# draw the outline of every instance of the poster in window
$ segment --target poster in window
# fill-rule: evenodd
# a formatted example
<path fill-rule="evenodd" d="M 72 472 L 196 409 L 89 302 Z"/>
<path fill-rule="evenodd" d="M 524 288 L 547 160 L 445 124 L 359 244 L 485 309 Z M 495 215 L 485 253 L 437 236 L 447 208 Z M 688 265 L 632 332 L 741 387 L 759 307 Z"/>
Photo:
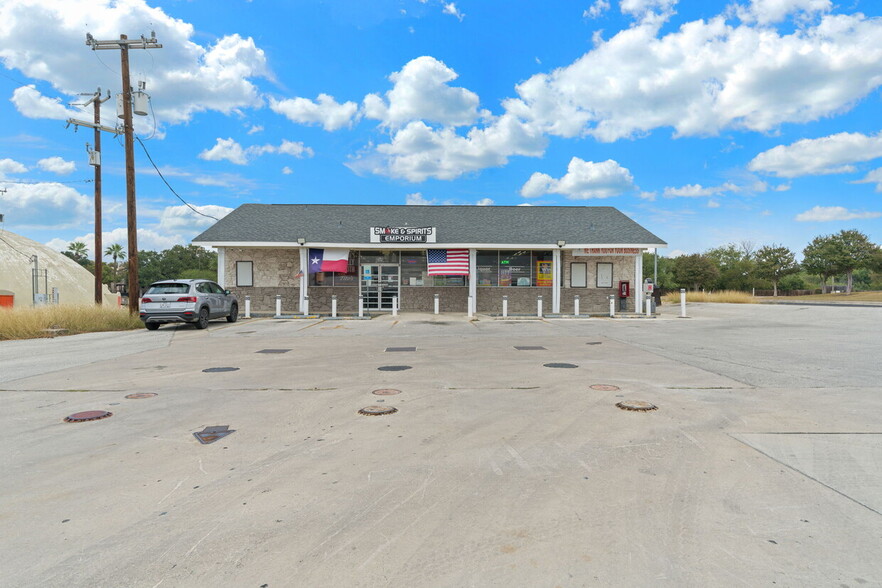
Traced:
<path fill-rule="evenodd" d="M 536 285 L 542 287 L 551 287 L 553 284 L 552 265 L 552 261 L 536 261 Z"/>

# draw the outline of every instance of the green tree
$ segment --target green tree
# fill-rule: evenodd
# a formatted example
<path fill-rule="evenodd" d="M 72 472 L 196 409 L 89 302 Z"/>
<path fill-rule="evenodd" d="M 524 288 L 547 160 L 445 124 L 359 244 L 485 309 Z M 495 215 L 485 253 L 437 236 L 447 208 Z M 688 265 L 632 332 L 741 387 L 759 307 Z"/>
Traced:
<path fill-rule="evenodd" d="M 88 248 L 85 243 L 78 241 L 70 242 L 67 249 L 61 253 L 73 260 L 91 272 L 94 270 L 94 265 L 88 256 Z"/>
<path fill-rule="evenodd" d="M 145 251 L 139 252 L 139 279 L 141 287 L 145 287 L 153 282 L 165 279 L 205 277 L 207 279 L 215 279 L 217 274 L 217 253 L 194 245 L 183 246 L 177 245 L 161 252 Z"/>
<path fill-rule="evenodd" d="M 773 285 L 773 295 L 777 297 L 778 282 L 784 277 L 799 271 L 799 266 L 795 259 L 795 254 L 789 248 L 779 245 L 774 244 L 770 246 L 765 246 L 759 249 L 756 254 L 756 267 L 755 272 L 758 277 L 770 280 Z"/>
<path fill-rule="evenodd" d="M 695 290 L 712 286 L 719 277 L 719 271 L 716 265 L 707 256 L 700 254 L 687 255 L 681 256 L 674 259 L 673 268 L 674 279 L 679 286 L 688 288 L 690 287 Z"/>
<path fill-rule="evenodd" d="M 826 291 L 827 283 L 827 279 L 834 276 L 842 270 L 838 267 L 839 249 L 834 236 L 818 236 L 813 239 L 811 243 L 804 248 L 802 267 L 808 274 L 820 276 L 822 284 L 822 292 Z"/>
<path fill-rule="evenodd" d="M 854 229 L 841 231 L 833 237 L 837 250 L 835 261 L 839 271 L 844 272 L 846 276 L 846 293 L 851 293 L 853 289 L 853 274 L 856 269 L 868 267 L 875 262 L 875 257 L 879 250 L 878 246 L 872 243 L 867 236 L 859 231 Z"/>
<path fill-rule="evenodd" d="M 120 274 L 119 267 L 119 261 L 125 260 L 127 255 L 123 248 L 120 244 L 114 244 L 106 247 L 104 254 L 111 257 L 113 261 L 113 275 L 114 281 L 119 281 Z"/>
<path fill-rule="evenodd" d="M 755 269 L 755 263 L 753 253 L 753 245 L 749 242 L 743 242 L 739 245 L 732 243 L 727 245 L 708 250 L 704 255 L 708 258 L 718 267 L 719 277 L 715 285 L 716 289 L 749 291 L 752 285 L 751 279 Z"/>
<path fill-rule="evenodd" d="M 643 253 L 643 279 L 652 278 L 656 275 L 656 279 L 655 284 L 657 288 L 671 289 L 676 286 L 673 275 L 673 258 L 658 256 L 657 260 L 658 264 L 658 270 L 656 274 L 655 269 L 655 255 L 651 253 Z"/>

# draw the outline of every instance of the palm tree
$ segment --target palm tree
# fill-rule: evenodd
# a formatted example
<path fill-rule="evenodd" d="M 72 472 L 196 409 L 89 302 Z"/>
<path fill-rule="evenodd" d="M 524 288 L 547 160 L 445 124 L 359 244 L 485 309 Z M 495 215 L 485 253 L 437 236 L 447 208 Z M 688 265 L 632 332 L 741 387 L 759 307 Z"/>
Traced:
<path fill-rule="evenodd" d="M 119 267 L 118 260 L 126 260 L 126 253 L 120 244 L 114 244 L 107 247 L 104 254 L 111 257 L 113 261 L 115 279 L 119 279 Z"/>
<path fill-rule="evenodd" d="M 65 253 L 68 253 L 71 258 L 78 262 L 85 260 L 88 256 L 88 249 L 86 244 L 80 241 L 70 242 Z"/>

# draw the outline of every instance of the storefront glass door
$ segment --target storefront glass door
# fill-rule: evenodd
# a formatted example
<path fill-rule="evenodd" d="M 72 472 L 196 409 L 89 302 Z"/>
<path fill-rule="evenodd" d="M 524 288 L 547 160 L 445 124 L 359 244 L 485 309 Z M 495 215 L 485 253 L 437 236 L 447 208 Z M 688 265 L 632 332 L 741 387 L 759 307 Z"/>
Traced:
<path fill-rule="evenodd" d="M 393 297 L 399 296 L 399 266 L 395 264 L 362 264 L 361 269 L 361 292 L 366 310 L 393 310 Z"/>

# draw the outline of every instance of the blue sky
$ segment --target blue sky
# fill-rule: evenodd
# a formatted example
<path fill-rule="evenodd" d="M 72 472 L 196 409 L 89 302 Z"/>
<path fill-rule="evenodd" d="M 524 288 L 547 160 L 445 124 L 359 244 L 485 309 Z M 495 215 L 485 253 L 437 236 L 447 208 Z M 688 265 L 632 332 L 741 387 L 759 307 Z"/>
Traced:
<path fill-rule="evenodd" d="M 700 251 L 728 243 L 783 244 L 799 252 L 815 236 L 855 227 L 882 242 L 882 137 L 879 120 L 882 77 L 882 4 L 874 1 L 784 0 L 560 0 L 553 2 L 470 0 L 185 1 L 3 0 L 0 11 L 0 165 L 0 227 L 61 249 L 72 240 L 93 240 L 92 185 L 85 143 L 93 141 L 91 129 L 64 128 L 67 117 L 91 120 L 91 111 L 72 105 L 86 100 L 77 93 L 120 89 L 118 51 L 93 51 L 84 43 L 87 31 L 99 40 L 155 34 L 163 49 L 130 51 L 132 82 L 145 81 L 152 113 L 137 120 L 136 130 L 166 179 L 182 198 L 205 214 L 219 217 L 243 203 L 298 203 L 532 205 L 606 205 L 616 207 L 670 243 L 663 255 Z M 158 249 L 186 243 L 214 221 L 191 212 L 166 187 L 136 143 L 139 249 Z M 103 135 L 104 242 L 125 244 L 124 155 L 120 140 Z M 102 108 L 102 122 L 115 120 L 115 99 Z"/>

